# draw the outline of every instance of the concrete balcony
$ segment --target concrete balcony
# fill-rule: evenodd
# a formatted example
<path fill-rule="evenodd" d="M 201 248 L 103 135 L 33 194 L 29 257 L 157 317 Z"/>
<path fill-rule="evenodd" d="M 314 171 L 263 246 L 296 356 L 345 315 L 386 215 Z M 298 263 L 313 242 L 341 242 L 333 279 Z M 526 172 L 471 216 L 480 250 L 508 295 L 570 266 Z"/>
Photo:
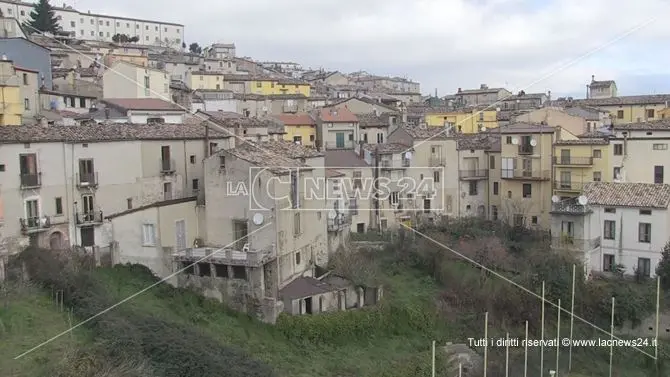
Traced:
<path fill-rule="evenodd" d="M 173 174 L 176 170 L 176 164 L 174 159 L 161 159 L 160 162 L 160 170 L 161 174 L 167 175 L 168 174 Z"/>
<path fill-rule="evenodd" d="M 39 217 L 19 218 L 21 233 L 24 235 L 26 235 L 44 231 L 51 227 L 51 219 L 47 216 L 43 216 Z"/>
<path fill-rule="evenodd" d="M 550 214 L 565 215 L 582 216 L 593 212 L 589 205 L 582 205 L 578 203 L 576 198 L 566 200 L 556 203 L 552 203 Z"/>
<path fill-rule="evenodd" d="M 550 180 L 551 176 L 551 170 L 536 170 L 514 169 L 501 169 L 501 179 L 516 180 L 524 180 L 528 181 L 532 180 L 541 181 L 546 180 Z"/>
<path fill-rule="evenodd" d="M 554 181 L 553 187 L 556 191 L 573 192 L 580 192 L 584 189 L 582 188 L 589 182 L 574 182 L 558 181 Z"/>
<path fill-rule="evenodd" d="M 36 173 L 32 173 L 20 174 L 20 188 L 23 190 L 29 189 L 33 189 L 41 187 L 41 171 Z"/>
<path fill-rule="evenodd" d="M 464 180 L 482 180 L 487 179 L 489 175 L 489 171 L 485 169 L 478 169 L 476 170 L 459 170 L 459 179 Z"/>
<path fill-rule="evenodd" d="M 76 180 L 76 184 L 78 188 L 96 188 L 98 185 L 98 172 L 92 173 L 85 173 L 77 174 Z"/>
<path fill-rule="evenodd" d="M 228 248 L 213 248 L 209 247 L 195 248 L 188 248 L 177 252 L 173 254 L 174 260 L 178 262 L 190 262 L 207 263 L 238 266 L 260 267 L 268 261 L 276 257 L 276 250 L 273 244 L 269 249 L 261 250 L 255 249 L 246 244 L 242 250 L 237 250 L 232 247 Z"/>
<path fill-rule="evenodd" d="M 103 212 L 100 210 L 96 210 L 89 212 L 79 212 L 75 214 L 75 221 L 77 226 L 84 226 L 99 225 L 103 223 Z"/>
<path fill-rule="evenodd" d="M 580 166 L 585 167 L 593 165 L 593 157 L 581 157 L 557 156 L 553 158 L 554 165 L 561 166 Z"/>

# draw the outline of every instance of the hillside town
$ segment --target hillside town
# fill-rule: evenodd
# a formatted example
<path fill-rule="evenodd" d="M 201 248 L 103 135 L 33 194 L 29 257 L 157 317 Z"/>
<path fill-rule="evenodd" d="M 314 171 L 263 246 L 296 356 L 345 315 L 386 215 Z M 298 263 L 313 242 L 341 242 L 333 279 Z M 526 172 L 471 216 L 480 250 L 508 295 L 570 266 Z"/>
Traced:
<path fill-rule="evenodd" d="M 664 169 L 670 158 L 670 94 L 619 96 L 616 82 L 608 77 L 583 77 L 588 90 L 585 98 L 555 97 L 550 93 L 515 92 L 485 84 L 469 88 L 456 88 L 448 95 L 429 94 L 419 83 L 404 77 L 386 77 L 363 71 L 346 73 L 333 69 L 310 69 L 296 62 L 262 61 L 239 55 L 234 41 L 203 46 L 185 41 L 185 25 L 84 12 L 65 5 L 51 8 L 58 28 L 40 29 L 31 20 L 34 4 L 0 0 L 2 34 L 0 40 L 0 281 L 6 261 L 29 245 L 56 250 L 76 248 L 118 264 L 141 264 L 172 284 L 224 301 L 242 311 L 251 311 L 248 299 L 261 303 L 255 314 L 272 324 L 280 313 L 301 315 L 373 305 L 383 296 L 383 286 L 356 287 L 352 282 L 323 272 L 333 252 L 348 247 L 351 238 L 371 233 L 393 233 L 450 218 L 477 217 L 549 233 L 553 250 L 580 254 L 588 276 L 614 273 L 654 277 L 670 228 L 670 180 L 665 182 Z"/>

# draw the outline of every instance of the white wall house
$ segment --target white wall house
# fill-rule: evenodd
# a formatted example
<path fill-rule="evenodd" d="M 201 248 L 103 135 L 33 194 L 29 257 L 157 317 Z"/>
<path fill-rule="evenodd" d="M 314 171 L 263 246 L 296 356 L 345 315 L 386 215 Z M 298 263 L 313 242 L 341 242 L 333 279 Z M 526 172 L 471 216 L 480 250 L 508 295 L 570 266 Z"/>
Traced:
<path fill-rule="evenodd" d="M 115 118 L 124 123 L 146 124 L 151 121 L 169 124 L 180 124 L 184 123 L 186 111 L 178 105 L 164 100 L 151 98 L 134 99 L 120 98 L 100 100 L 101 104 L 106 107 L 104 110 L 98 110 L 97 113 L 102 113 L 97 116 L 95 120 L 102 120 L 99 118 L 110 118 L 109 114 L 118 114 Z"/>
<path fill-rule="evenodd" d="M 586 185 L 583 194 L 587 201 L 584 206 L 573 199 L 552 205 L 552 221 L 551 229 L 554 248 L 582 251 L 587 272 L 615 272 L 620 269 L 624 273 L 630 275 L 638 273 L 644 276 L 653 277 L 661 257 L 662 249 L 669 240 L 670 228 L 670 184 L 625 183 L 594 182 Z"/>
<path fill-rule="evenodd" d="M 614 178 L 626 182 L 659 183 L 670 183 L 670 150 L 668 146 L 670 142 L 670 120 L 664 119 L 656 121 L 614 125 L 613 135 L 610 139 L 611 147 L 609 148 Z M 665 180 L 665 171 L 669 171 L 669 178 Z"/>
<path fill-rule="evenodd" d="M 150 45 L 168 46 L 181 48 L 181 45 L 184 41 L 184 25 L 168 22 L 147 20 L 98 14 L 88 11 L 84 12 L 76 10 L 72 7 L 64 4 L 61 6 L 53 6 L 59 24 L 63 30 L 71 33 L 73 37 L 86 40 L 111 41 L 114 34 L 125 34 L 131 37 L 135 36 L 139 37 L 139 43 Z M 5 17 L 13 17 L 18 19 L 22 24 L 30 20 L 30 14 L 33 9 L 33 4 L 28 2 L 2 0 L 0 4 L 0 8 Z"/>
<path fill-rule="evenodd" d="M 171 99 L 169 86 L 170 82 L 170 78 L 165 71 L 137 65 L 124 61 L 117 61 L 108 69 L 103 73 L 103 98 L 155 98 L 169 101 Z"/>

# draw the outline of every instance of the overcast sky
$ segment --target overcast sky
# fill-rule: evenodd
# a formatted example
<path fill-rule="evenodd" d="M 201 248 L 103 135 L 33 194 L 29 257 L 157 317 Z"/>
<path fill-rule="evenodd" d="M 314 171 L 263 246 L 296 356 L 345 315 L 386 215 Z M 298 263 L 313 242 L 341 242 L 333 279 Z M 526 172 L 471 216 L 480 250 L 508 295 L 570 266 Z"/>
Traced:
<path fill-rule="evenodd" d="M 65 2 L 79 10 L 166 21 L 184 24 L 186 43 L 235 42 L 239 55 L 265 60 L 296 61 L 306 67 L 335 69 L 347 72 L 363 70 L 373 73 L 406 76 L 420 82 L 424 93 L 452 94 L 459 88 L 473 88 L 485 83 L 491 87 L 504 86 L 513 91 L 539 92 L 551 90 L 553 98 L 559 95 L 584 96 L 585 86 L 591 77 L 616 80 L 621 95 L 670 92 L 670 74 L 668 70 L 670 26 L 665 15 L 670 14 L 670 0 L 302 0 L 115 0 L 71 0 Z M 61 1 L 52 0 L 53 5 L 61 5 Z"/>

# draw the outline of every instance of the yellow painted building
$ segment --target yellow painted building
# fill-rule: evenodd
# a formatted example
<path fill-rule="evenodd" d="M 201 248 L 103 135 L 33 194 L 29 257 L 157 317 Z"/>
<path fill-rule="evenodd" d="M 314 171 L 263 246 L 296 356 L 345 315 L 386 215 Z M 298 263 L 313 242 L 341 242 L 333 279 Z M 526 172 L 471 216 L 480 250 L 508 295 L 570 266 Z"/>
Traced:
<path fill-rule="evenodd" d="M 316 134 L 316 121 L 308 113 L 288 113 L 274 116 L 284 124 L 284 140 L 301 143 L 302 145 L 311 146 L 315 146 Z"/>
<path fill-rule="evenodd" d="M 608 98 L 588 99 L 579 101 L 579 104 L 595 107 L 608 112 L 614 124 L 621 124 L 643 122 L 662 119 L 662 111 L 668 107 L 667 105 L 670 100 L 670 96 L 664 95 L 641 95 L 637 96 L 625 96 Z"/>
<path fill-rule="evenodd" d="M 0 62 L 0 126 L 17 125 L 21 125 L 24 109 L 24 104 L 22 100 L 21 89 L 21 80 L 17 73 L 12 61 L 5 60 Z"/>
<path fill-rule="evenodd" d="M 453 125 L 454 129 L 467 134 L 481 132 L 482 128 L 490 129 L 498 127 L 497 118 L 497 114 L 495 110 L 482 110 L 472 109 L 474 110 L 452 111 L 434 111 L 426 113 L 425 117 L 425 121 L 428 126 L 443 127 L 447 124 Z"/>
<path fill-rule="evenodd" d="M 301 80 L 287 78 L 283 79 L 265 78 L 259 79 L 257 78 L 250 81 L 250 92 L 254 94 L 265 95 L 294 94 L 301 94 L 308 97 L 310 96 L 311 88 L 310 84 Z"/>
<path fill-rule="evenodd" d="M 141 55 L 130 53 L 125 52 L 123 50 L 111 52 L 104 57 L 104 61 L 105 65 L 109 67 L 113 65 L 116 61 L 124 61 L 133 64 L 146 67 L 148 66 L 148 55 Z"/>
<path fill-rule="evenodd" d="M 220 90 L 224 89 L 224 73 L 213 72 L 195 71 L 194 72 L 188 71 L 185 77 L 185 82 L 191 89 L 196 90 L 200 89 L 209 90 Z"/>
<path fill-rule="evenodd" d="M 613 171 L 610 160 L 609 141 L 599 138 L 586 138 L 576 139 L 560 140 L 555 143 L 553 157 L 554 179 L 553 186 L 555 195 L 563 199 L 579 196 L 585 184 L 592 182 L 611 182 Z"/>

